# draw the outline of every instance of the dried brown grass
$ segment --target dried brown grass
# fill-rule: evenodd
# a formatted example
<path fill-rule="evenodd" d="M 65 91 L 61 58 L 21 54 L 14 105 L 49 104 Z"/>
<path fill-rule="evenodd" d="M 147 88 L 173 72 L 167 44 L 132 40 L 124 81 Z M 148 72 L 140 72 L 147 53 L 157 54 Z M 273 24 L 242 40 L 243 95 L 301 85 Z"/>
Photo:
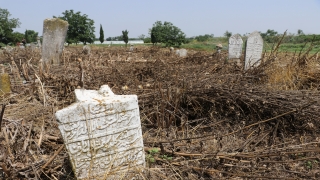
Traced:
<path fill-rule="evenodd" d="M 63 143 L 53 115 L 56 110 L 65 107 L 74 102 L 74 89 L 82 86 L 87 89 L 97 89 L 104 84 L 108 84 L 116 94 L 138 94 L 145 149 L 156 148 L 157 152 L 152 154 L 146 149 L 146 154 L 155 158 L 154 162 L 147 161 L 148 166 L 136 175 L 141 179 L 228 179 L 233 178 L 256 179 L 315 179 L 319 177 L 319 121 L 319 79 L 318 59 L 306 51 L 299 54 L 283 54 L 276 51 L 264 55 L 262 64 L 258 68 L 245 72 L 236 64 L 220 61 L 228 54 L 222 53 L 221 57 L 216 57 L 210 53 L 191 51 L 187 58 L 180 58 L 170 54 L 169 49 L 151 48 L 142 47 L 132 53 L 120 48 L 109 48 L 93 47 L 90 55 L 82 54 L 81 48 L 68 47 L 62 57 L 63 65 L 51 68 L 46 72 L 39 72 L 40 53 L 20 50 L 10 54 L 4 53 L 1 57 L 4 63 L 10 63 L 12 57 L 23 77 L 27 79 L 27 84 L 16 83 L 12 88 L 13 94 L 3 98 L 2 103 L 7 105 L 3 119 L 1 141 L 0 154 L 8 154 L 0 159 L 4 176 L 13 178 L 74 179 L 64 148 L 46 168 L 40 169 Z M 6 71 L 11 72 L 11 66 L 6 66 Z M 38 75 L 42 85 L 35 81 Z"/>

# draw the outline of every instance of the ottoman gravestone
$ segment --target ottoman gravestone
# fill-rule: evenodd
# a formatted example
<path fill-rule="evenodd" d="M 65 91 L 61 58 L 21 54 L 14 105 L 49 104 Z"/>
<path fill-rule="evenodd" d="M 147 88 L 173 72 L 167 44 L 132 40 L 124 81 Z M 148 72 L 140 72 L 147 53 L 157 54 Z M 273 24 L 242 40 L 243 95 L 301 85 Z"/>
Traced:
<path fill-rule="evenodd" d="M 131 170 L 138 169 L 142 169 L 145 165 L 145 156 L 144 152 L 142 134 L 137 97 L 136 95 L 114 95 L 109 86 L 104 85 L 97 91 L 93 90 L 75 89 L 76 103 L 56 112 L 55 116 L 58 122 L 60 131 L 64 140 L 65 146 L 69 155 L 74 172 L 78 179 L 83 179 L 92 178 L 97 179 L 102 178 L 115 179 L 126 171 L 129 175 Z"/>
<path fill-rule="evenodd" d="M 232 35 L 229 39 L 228 56 L 229 59 L 239 59 L 241 57 L 242 51 L 243 41 L 240 35 L 239 34 L 236 34 Z"/>
<path fill-rule="evenodd" d="M 62 53 L 64 47 L 65 39 L 67 34 L 68 26 L 69 26 L 67 21 L 62 20 L 58 18 L 54 18 L 50 19 L 46 19 L 44 20 L 43 29 L 43 33 L 42 54 L 42 59 L 44 63 L 47 63 L 60 64 L 60 57 Z"/>
<path fill-rule="evenodd" d="M 251 68 L 251 67 L 255 67 L 259 65 L 262 53 L 263 47 L 263 40 L 259 32 L 255 31 L 249 35 L 247 40 L 246 42 L 245 61 L 245 70 L 247 70 Z"/>

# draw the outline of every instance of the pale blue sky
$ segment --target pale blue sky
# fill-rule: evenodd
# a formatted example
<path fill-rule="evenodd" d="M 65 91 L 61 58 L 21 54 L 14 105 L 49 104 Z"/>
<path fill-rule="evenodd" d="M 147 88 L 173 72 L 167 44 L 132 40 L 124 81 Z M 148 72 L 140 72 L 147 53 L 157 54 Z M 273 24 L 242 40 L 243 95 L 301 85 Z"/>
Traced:
<path fill-rule="evenodd" d="M 320 0 L 218 0 L 131 0 L 29 0 L 0 0 L 0 8 L 8 9 L 13 18 L 19 18 L 21 23 L 21 27 L 14 30 L 24 33 L 25 29 L 37 31 L 42 36 L 42 30 L 43 20 L 55 16 L 61 16 L 63 11 L 72 9 L 88 15 L 89 18 L 95 20 L 96 36 L 99 37 L 99 30 L 100 24 L 102 24 L 106 38 L 121 35 L 121 31 L 127 29 L 129 32 L 129 38 L 135 38 L 142 34 L 148 35 L 148 31 L 157 20 L 164 22 L 169 21 L 186 33 L 187 37 L 208 34 L 214 34 L 214 36 L 222 36 L 226 29 L 234 34 L 237 33 L 241 34 L 250 33 L 256 31 L 266 32 L 268 28 L 282 33 L 286 30 L 291 33 L 297 33 L 297 29 L 301 29 L 307 34 L 320 34 Z"/>

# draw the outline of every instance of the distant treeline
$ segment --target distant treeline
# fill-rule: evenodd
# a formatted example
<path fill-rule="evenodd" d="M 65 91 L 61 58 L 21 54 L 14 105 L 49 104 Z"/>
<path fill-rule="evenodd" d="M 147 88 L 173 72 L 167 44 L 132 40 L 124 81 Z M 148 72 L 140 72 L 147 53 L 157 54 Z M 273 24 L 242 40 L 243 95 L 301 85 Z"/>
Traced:
<path fill-rule="evenodd" d="M 306 35 L 302 34 L 304 35 L 287 35 L 283 38 L 282 42 L 285 43 L 292 43 L 296 44 L 301 43 L 313 42 L 315 44 L 320 44 L 320 35 L 314 35 L 316 34 L 310 35 Z M 274 38 L 266 37 L 263 39 L 267 42 L 272 43 L 278 42 L 281 37 L 280 35 Z"/>
<path fill-rule="evenodd" d="M 320 44 L 320 34 L 287 34 L 283 37 L 284 34 L 279 34 L 273 30 L 269 30 L 265 33 L 260 33 L 263 39 L 266 43 L 275 43 L 279 41 L 282 37 L 282 43 L 288 43 L 299 44 L 308 42 L 312 42 L 315 44 Z M 202 35 L 186 38 L 187 42 L 193 41 L 195 40 L 198 42 L 206 42 L 210 41 L 217 42 L 215 41 L 225 42 L 223 43 L 228 42 L 229 37 L 233 34 L 229 32 L 228 36 L 218 37 L 214 37 L 213 34 L 209 35 L 209 34 Z M 250 34 L 243 34 L 242 37 L 243 41 L 246 41 L 247 37 Z"/>

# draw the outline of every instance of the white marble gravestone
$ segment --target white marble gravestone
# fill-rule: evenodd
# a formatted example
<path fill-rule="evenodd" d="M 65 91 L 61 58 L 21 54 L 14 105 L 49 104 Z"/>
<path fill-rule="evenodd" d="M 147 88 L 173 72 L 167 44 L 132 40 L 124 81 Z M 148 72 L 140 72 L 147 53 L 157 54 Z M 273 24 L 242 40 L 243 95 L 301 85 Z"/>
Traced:
<path fill-rule="evenodd" d="M 60 57 L 62 53 L 64 46 L 65 40 L 67 33 L 68 27 L 69 25 L 67 21 L 62 20 L 58 18 L 54 18 L 50 19 L 46 19 L 44 20 L 43 29 L 43 34 L 42 55 L 42 60 L 46 63 L 51 62 L 54 64 L 59 64 L 60 62 Z"/>
<path fill-rule="evenodd" d="M 236 34 L 232 35 L 229 39 L 228 54 L 228 58 L 231 59 L 240 59 L 242 52 L 243 41 L 240 35 L 239 34 Z"/>
<path fill-rule="evenodd" d="M 262 53 L 263 47 L 263 40 L 259 32 L 255 31 L 249 35 L 246 43 L 245 62 L 245 71 L 253 66 L 255 67 L 259 65 Z"/>
<path fill-rule="evenodd" d="M 74 172 L 78 179 L 86 179 L 90 178 L 97 179 L 115 179 L 124 172 L 145 167 L 145 159 L 140 118 L 139 113 L 138 101 L 136 95 L 114 95 L 109 86 L 104 85 L 97 91 L 93 90 L 75 89 L 76 98 L 76 102 L 68 107 L 56 112 L 55 116 L 58 121 L 59 126 Z"/>

